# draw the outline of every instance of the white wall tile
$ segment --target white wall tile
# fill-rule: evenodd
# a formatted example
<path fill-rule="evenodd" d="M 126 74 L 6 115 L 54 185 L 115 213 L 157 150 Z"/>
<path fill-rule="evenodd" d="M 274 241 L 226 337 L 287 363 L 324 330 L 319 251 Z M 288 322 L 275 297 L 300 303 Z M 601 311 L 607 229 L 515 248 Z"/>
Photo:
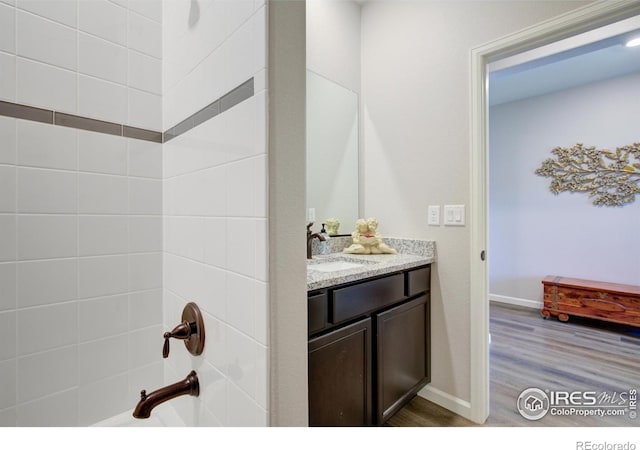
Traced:
<path fill-rule="evenodd" d="M 128 328 L 128 294 L 86 300 L 78 302 L 78 316 L 79 320 L 78 329 L 78 342 L 82 343 L 88 341 L 112 336 L 126 332 Z"/>
<path fill-rule="evenodd" d="M 0 164 L 15 164 L 16 158 L 16 119 L 5 117 L 0 117 L 0 140 L 3 144 L 0 148 Z M 1 55 L 0 53 L 0 64 L 2 64 Z"/>
<path fill-rule="evenodd" d="M 127 10 L 119 6 L 105 0 L 94 0 L 92 1 L 80 1 L 78 12 L 78 28 L 83 31 L 100 37 L 123 46 L 127 46 Z"/>
<path fill-rule="evenodd" d="M 21 404 L 16 407 L 16 425 L 22 427 L 68 427 L 77 426 L 78 418 L 78 394 L 77 389 L 70 389 L 50 396 L 44 397 L 32 402 Z"/>
<path fill-rule="evenodd" d="M 0 66 L 2 69 L 0 72 L 0 99 L 7 101 L 15 102 L 16 96 L 16 56 L 0 52 Z"/>
<path fill-rule="evenodd" d="M 128 149 L 128 168 L 130 176 L 157 178 L 162 178 L 163 165 L 162 158 L 163 145 L 156 143 L 135 139 L 127 139 Z"/>
<path fill-rule="evenodd" d="M 0 392 L 0 410 L 10 408 L 16 404 L 16 360 L 14 359 L 0 362 L 0 378 L 3 382 L 3 388 Z"/>
<path fill-rule="evenodd" d="M 87 298 L 104 296 L 114 294 L 124 293 L 128 291 L 128 255 L 117 255 L 115 256 L 107 256 L 80 258 L 78 262 L 78 297 L 82 299 Z"/>
<path fill-rule="evenodd" d="M 253 158 L 253 174 L 254 180 L 253 184 L 254 190 L 253 194 L 254 198 L 254 209 L 253 214 L 257 217 L 261 217 L 266 218 L 268 214 L 268 184 L 267 180 L 268 166 L 268 161 L 266 155 Z"/>
<path fill-rule="evenodd" d="M 78 163 L 80 171 L 97 172 L 106 174 L 127 175 L 127 139 L 122 137 L 101 133 L 80 130 L 78 133 Z"/>
<path fill-rule="evenodd" d="M 134 89 L 128 89 L 128 123 L 130 126 L 154 130 L 162 130 L 162 99 L 160 95 L 150 93 Z"/>
<path fill-rule="evenodd" d="M 43 169 L 18 168 L 18 199 L 17 210 L 22 213 L 76 213 L 77 207 L 77 173 Z"/>
<path fill-rule="evenodd" d="M 255 273 L 255 250 L 256 234 L 255 221 L 248 219 L 236 219 L 230 218 L 227 222 L 227 268 L 235 272 L 248 276 L 253 277 Z"/>
<path fill-rule="evenodd" d="M 75 28 L 77 24 L 77 6 L 78 0 L 58 0 L 54 1 L 48 0 L 18 0 L 17 7 L 24 10 L 29 11 L 37 15 Z"/>
<path fill-rule="evenodd" d="M 5 4 L 0 4 L 0 50 L 15 54 L 15 9 Z"/>
<path fill-rule="evenodd" d="M 143 389 L 151 390 L 164 385 L 163 369 L 164 363 L 159 361 L 149 365 L 130 369 L 129 374 L 129 384 L 127 397 L 130 409 L 134 406 L 132 400 L 134 400 L 140 396 L 140 391 Z"/>
<path fill-rule="evenodd" d="M 210 365 L 205 365 L 206 369 L 199 375 L 201 386 L 204 386 L 203 390 L 202 407 L 199 418 L 200 422 L 199 426 L 212 427 L 222 427 L 226 419 L 226 387 L 227 381 L 222 374 Z"/>
<path fill-rule="evenodd" d="M 227 315 L 225 298 L 226 296 L 226 278 L 229 274 L 221 269 L 212 266 L 202 265 L 202 278 L 200 291 L 197 297 L 195 297 L 203 309 L 218 318 L 226 320 Z"/>
<path fill-rule="evenodd" d="M 195 200 L 196 209 L 194 213 L 199 215 L 214 216 L 227 216 L 226 196 L 222 194 L 227 190 L 227 167 L 214 167 L 195 173 L 196 192 L 201 193 Z M 187 190 L 180 193 L 182 198 L 194 195 Z"/>
<path fill-rule="evenodd" d="M 18 57 L 16 68 L 16 99 L 18 103 L 41 107 L 74 114 L 77 110 L 77 76 L 75 72 L 28 60 Z"/>
<path fill-rule="evenodd" d="M 208 313 L 203 313 L 203 317 L 205 322 L 206 336 L 206 342 L 203 354 L 206 361 L 213 365 L 216 369 L 222 373 L 226 373 L 227 365 L 227 353 L 234 351 L 227 344 L 227 334 L 228 326 Z"/>
<path fill-rule="evenodd" d="M 139 214 L 160 215 L 163 213 L 162 208 L 162 184 L 161 180 L 134 178 L 129 178 L 129 210 L 131 214 Z"/>
<path fill-rule="evenodd" d="M 78 221 L 78 228 L 79 232 L 78 241 L 78 252 L 79 256 L 87 256 L 110 255 L 128 252 L 128 222 L 129 220 L 127 216 L 101 216 L 79 216 Z"/>
<path fill-rule="evenodd" d="M 163 251 L 162 244 L 162 235 L 163 231 L 162 224 L 162 217 L 144 216 L 130 216 L 129 221 L 129 245 L 130 251 L 135 253 L 142 252 L 159 252 Z"/>
<path fill-rule="evenodd" d="M 158 345 L 158 340 L 162 341 L 162 337 L 164 332 L 162 326 L 152 326 L 152 327 L 136 330 L 129 333 L 129 368 L 135 368 L 140 367 L 157 362 L 161 356 L 162 344 Z"/>
<path fill-rule="evenodd" d="M 65 169 L 75 170 L 77 166 L 77 130 L 69 128 L 25 120 L 17 120 L 17 157 L 19 165 L 44 168 Z"/>
<path fill-rule="evenodd" d="M 84 116 L 119 123 L 125 123 L 127 115 L 127 90 L 125 86 L 83 75 L 78 75 L 78 113 Z"/>
<path fill-rule="evenodd" d="M 78 426 L 89 426 L 100 421 L 116 415 L 132 407 L 132 399 L 127 396 L 128 379 L 125 373 L 114 377 L 103 379 L 97 382 L 87 385 L 81 385 L 78 391 L 78 413 L 79 417 Z"/>
<path fill-rule="evenodd" d="M 128 25 L 128 47 L 135 50 L 156 58 L 162 58 L 162 35 L 161 24 L 136 13 L 130 13 Z"/>
<path fill-rule="evenodd" d="M 266 53 L 265 32 L 266 22 L 265 9 L 260 9 L 231 36 L 222 46 L 224 55 L 223 58 L 227 61 L 233 61 L 233 64 L 228 64 L 226 76 L 227 78 L 227 91 L 247 80 L 266 66 Z M 243 55 L 243 58 L 237 58 L 237 55 Z"/>
<path fill-rule="evenodd" d="M 268 281 L 268 251 L 269 247 L 268 236 L 268 220 L 264 219 L 255 219 L 255 237 L 256 235 L 255 244 L 255 278 L 264 281 Z"/>
<path fill-rule="evenodd" d="M 225 10 L 225 34 L 230 35 L 234 32 L 254 13 L 255 9 L 254 0 L 221 0 L 221 2 L 224 6 Z"/>
<path fill-rule="evenodd" d="M 77 70 L 77 49 L 76 45 L 77 35 L 76 30 L 26 12 L 17 10 L 17 35 L 16 46 L 17 54 L 24 57 L 71 70 Z"/>
<path fill-rule="evenodd" d="M 121 84 L 127 84 L 127 49 L 124 47 L 94 36 L 80 32 L 78 35 L 78 71 L 84 74 Z"/>
<path fill-rule="evenodd" d="M 254 216 L 256 208 L 256 179 L 254 171 L 253 159 L 248 159 L 230 164 L 227 168 L 228 184 L 226 192 L 227 196 L 227 212 L 228 216 L 245 217 Z"/>
<path fill-rule="evenodd" d="M 226 263 L 227 241 L 226 237 L 227 233 L 226 219 L 222 218 L 205 218 L 203 221 L 203 238 L 202 245 L 204 252 L 204 262 L 220 267 L 226 267 Z"/>
<path fill-rule="evenodd" d="M 255 336 L 255 314 L 256 310 L 255 305 L 255 280 L 240 275 L 228 273 L 226 278 L 227 280 L 227 305 L 226 310 L 227 312 L 226 319 L 229 324 L 246 334 L 250 336 Z"/>
<path fill-rule="evenodd" d="M 17 365 L 18 382 L 17 399 L 19 403 L 25 402 L 77 386 L 78 358 L 78 350 L 76 345 L 18 358 Z"/>
<path fill-rule="evenodd" d="M 46 259 L 72 257 L 77 256 L 77 244 L 78 240 L 77 225 L 77 217 L 73 215 L 18 215 L 18 260 Z"/>
<path fill-rule="evenodd" d="M 265 283 L 258 281 L 255 284 L 255 289 L 254 293 L 255 299 L 255 339 L 261 344 L 265 346 L 268 345 L 268 330 L 269 316 L 270 312 L 269 308 L 268 285 Z"/>
<path fill-rule="evenodd" d="M 16 166 L 4 166 L 0 165 L 0 213 L 8 213 L 16 211 Z"/>
<path fill-rule="evenodd" d="M 255 375 L 256 379 L 256 390 L 253 397 L 262 409 L 266 409 L 268 404 L 269 388 L 269 381 L 268 350 L 266 346 L 256 344 L 256 371 Z"/>
<path fill-rule="evenodd" d="M 11 407 L 0 411 L 0 426 L 5 427 L 17 427 L 16 412 L 16 407 Z"/>
<path fill-rule="evenodd" d="M 162 22 L 162 12 L 163 6 L 161 1 L 137 0 L 129 0 L 129 9 L 157 22 L 160 23 Z"/>
<path fill-rule="evenodd" d="M 143 254 L 131 254 L 129 257 L 129 276 L 130 290 L 135 291 L 142 290 L 157 289 L 162 287 L 162 253 L 147 253 Z"/>
<path fill-rule="evenodd" d="M 20 356 L 51 349 L 76 344 L 78 327 L 77 318 L 77 302 L 68 302 L 60 304 L 17 310 L 17 351 Z"/>
<path fill-rule="evenodd" d="M 0 312 L 0 361 L 1 361 L 16 357 L 16 312 L 13 311 Z"/>
<path fill-rule="evenodd" d="M 162 289 L 155 289 L 154 290 L 135 292 L 129 294 L 129 329 L 134 330 L 162 324 L 162 313 L 163 309 L 162 300 Z"/>
<path fill-rule="evenodd" d="M 129 49 L 128 55 L 129 59 L 128 74 L 128 86 L 158 95 L 162 95 L 162 64 L 160 59 L 152 57 Z"/>
<path fill-rule="evenodd" d="M 227 392 L 228 396 L 227 402 L 228 408 L 228 413 L 226 426 L 262 427 L 267 426 L 267 414 L 265 410 L 259 407 L 257 403 L 245 393 L 232 383 L 229 383 Z"/>
<path fill-rule="evenodd" d="M 17 304 L 18 308 L 40 305 L 50 304 L 63 301 L 72 300 L 77 297 L 77 281 L 78 277 L 77 270 L 78 264 L 76 259 L 54 260 L 23 262 L 17 264 Z"/>
<path fill-rule="evenodd" d="M 84 214 L 126 214 L 128 211 L 128 181 L 126 177 L 106 175 L 80 173 L 78 176 L 79 182 L 79 213 Z"/>
<path fill-rule="evenodd" d="M 0 290 L 0 311 L 11 310 L 16 308 L 17 277 L 16 272 L 16 264 L 12 262 L 8 263 L 4 263 L 0 264 L 0 286 L 2 286 L 2 290 Z"/>
<path fill-rule="evenodd" d="M 3 230 L 0 234 L 0 262 L 11 261 L 16 261 L 16 243 L 17 231 L 16 216 L 12 214 L 0 214 L 0 230 Z"/>
<path fill-rule="evenodd" d="M 255 397 L 256 387 L 256 343 L 246 336 L 233 328 L 229 327 L 227 331 L 227 347 L 232 350 L 227 353 L 227 364 L 226 375 L 232 382 L 243 390 L 252 397 Z"/>
<path fill-rule="evenodd" d="M 165 250 L 181 256 L 199 261 L 204 260 L 203 235 L 203 219 L 192 217 L 167 217 L 166 224 L 165 236 L 167 244 Z"/>
<path fill-rule="evenodd" d="M 78 381 L 80 385 L 84 385 L 125 372 L 127 371 L 128 355 L 127 347 L 128 345 L 128 336 L 125 334 L 117 336 L 78 344 Z"/>

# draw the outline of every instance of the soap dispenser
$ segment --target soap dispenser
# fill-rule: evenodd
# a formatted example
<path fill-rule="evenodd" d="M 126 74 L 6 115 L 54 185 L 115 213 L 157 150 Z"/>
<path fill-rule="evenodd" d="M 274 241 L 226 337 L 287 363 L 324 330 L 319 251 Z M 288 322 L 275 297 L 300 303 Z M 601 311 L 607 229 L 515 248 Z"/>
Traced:
<path fill-rule="evenodd" d="M 319 242 L 319 251 L 320 255 L 326 255 L 330 254 L 330 247 L 329 240 L 330 238 L 325 228 L 325 224 L 323 223 L 321 228 L 320 233 L 324 238 L 325 240 Z"/>

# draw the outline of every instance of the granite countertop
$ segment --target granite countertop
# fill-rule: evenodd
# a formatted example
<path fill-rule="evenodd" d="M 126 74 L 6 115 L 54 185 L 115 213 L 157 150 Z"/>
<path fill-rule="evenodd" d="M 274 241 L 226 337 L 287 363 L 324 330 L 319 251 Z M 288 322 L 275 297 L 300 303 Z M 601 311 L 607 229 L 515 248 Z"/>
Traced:
<path fill-rule="evenodd" d="M 417 267 L 435 262 L 435 242 L 427 241 L 399 239 L 389 239 L 385 241 L 393 245 L 398 250 L 398 254 L 365 255 L 349 254 L 338 252 L 327 255 L 315 255 L 311 260 L 307 260 L 307 287 L 308 291 L 324 288 L 354 281 L 361 280 L 402 270 Z M 326 263 L 336 266 L 336 270 L 322 271 L 323 266 L 326 268 L 330 267 Z"/>

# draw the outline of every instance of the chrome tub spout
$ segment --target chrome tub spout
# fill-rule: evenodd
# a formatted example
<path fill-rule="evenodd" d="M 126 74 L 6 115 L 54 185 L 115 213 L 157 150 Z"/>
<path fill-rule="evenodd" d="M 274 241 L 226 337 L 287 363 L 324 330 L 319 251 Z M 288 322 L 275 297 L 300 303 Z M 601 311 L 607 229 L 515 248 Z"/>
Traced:
<path fill-rule="evenodd" d="M 152 410 L 158 405 L 174 398 L 185 395 L 199 396 L 199 383 L 197 375 L 195 371 L 191 371 L 186 378 L 173 384 L 169 385 L 147 394 L 145 390 L 141 390 L 141 397 L 133 413 L 133 417 L 141 419 L 149 418 Z"/>

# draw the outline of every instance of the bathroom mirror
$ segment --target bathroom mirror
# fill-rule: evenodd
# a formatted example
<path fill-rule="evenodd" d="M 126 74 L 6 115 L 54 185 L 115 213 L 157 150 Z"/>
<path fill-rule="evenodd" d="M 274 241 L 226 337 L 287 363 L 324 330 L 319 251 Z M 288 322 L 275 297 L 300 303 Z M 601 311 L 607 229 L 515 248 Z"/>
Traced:
<path fill-rule="evenodd" d="M 306 218 L 315 223 L 313 229 L 317 231 L 328 218 L 336 218 L 341 223 L 337 234 L 350 234 L 359 215 L 358 146 L 358 94 L 312 71 L 307 70 L 307 91 L 306 144 L 307 166 L 306 170 L 307 190 L 306 203 L 308 212 L 315 211 Z"/>

